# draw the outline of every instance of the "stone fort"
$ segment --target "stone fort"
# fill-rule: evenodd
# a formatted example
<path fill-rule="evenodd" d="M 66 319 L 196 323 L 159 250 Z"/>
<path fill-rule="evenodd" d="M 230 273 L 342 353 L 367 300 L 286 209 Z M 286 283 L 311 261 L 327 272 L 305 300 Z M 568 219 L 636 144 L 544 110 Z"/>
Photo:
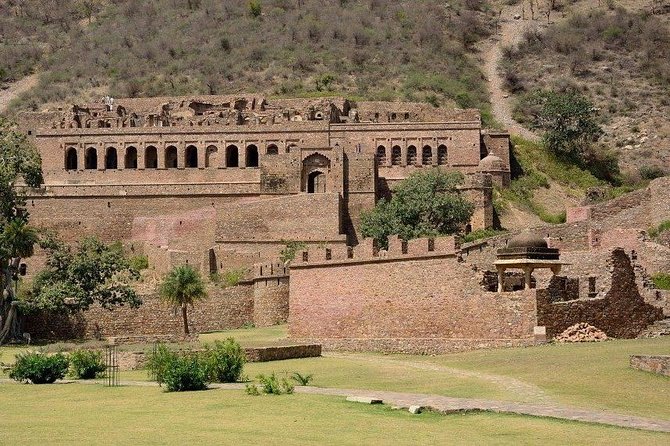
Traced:
<path fill-rule="evenodd" d="M 73 243 L 85 235 L 96 235 L 107 241 L 121 240 L 130 251 L 147 255 L 153 276 L 140 285 L 144 303 L 137 311 L 126 308 L 109 311 L 97 308 L 73 316 L 33 315 L 26 322 L 26 330 L 38 338 L 60 338 L 174 334 L 180 330 L 179 317 L 158 300 L 154 285 L 173 265 L 190 263 L 206 274 L 242 269 L 248 272 L 236 286 L 208 285 L 210 298 L 193 309 L 190 318 L 193 332 L 288 322 L 291 338 L 322 343 L 326 348 L 433 353 L 474 348 L 533 344 L 554 336 L 576 322 L 590 322 L 615 337 L 635 337 L 670 314 L 668 295 L 652 285 L 647 270 L 669 272 L 670 248 L 649 239 L 643 230 L 668 218 L 667 179 L 656 180 L 647 189 L 604 204 L 568 210 L 567 224 L 533 229 L 532 234 L 508 234 L 463 245 L 454 237 L 403 241 L 391 238 L 388 251 L 380 251 L 359 233 L 359 214 L 390 194 L 397 183 L 414 172 L 429 168 L 460 171 L 466 178 L 461 190 L 477 207 L 466 231 L 493 226 L 492 190 L 510 183 L 510 143 L 508 133 L 483 130 L 478 110 L 445 110 L 417 103 L 355 102 L 340 98 L 270 100 L 256 95 L 104 100 L 95 104 L 21 115 L 20 126 L 34 141 L 43 159 L 44 186 L 28 196 L 32 224 L 53 229 Z M 491 270 L 501 249 L 556 252 L 551 271 L 526 268 L 521 271 Z M 290 266 L 276 260 L 288 241 L 300 241 L 304 246 Z M 44 259 L 38 254 L 29 260 L 34 272 Z"/>
<path fill-rule="evenodd" d="M 55 229 L 68 240 L 76 240 L 87 234 L 132 243 L 159 263 L 172 257 L 201 266 L 204 272 L 213 272 L 276 257 L 288 239 L 311 244 L 355 246 L 361 239 L 358 227 L 360 212 L 370 209 L 400 181 L 413 172 L 432 167 L 462 172 L 466 177 L 462 191 L 477 207 L 467 231 L 493 226 L 492 186 L 509 183 L 509 134 L 483 131 L 479 110 L 445 110 L 418 103 L 354 102 L 341 98 L 269 100 L 256 95 L 104 100 L 99 103 L 48 112 L 23 114 L 19 120 L 24 131 L 32 137 L 43 159 L 44 189 L 30 197 L 29 210 L 34 222 Z"/>

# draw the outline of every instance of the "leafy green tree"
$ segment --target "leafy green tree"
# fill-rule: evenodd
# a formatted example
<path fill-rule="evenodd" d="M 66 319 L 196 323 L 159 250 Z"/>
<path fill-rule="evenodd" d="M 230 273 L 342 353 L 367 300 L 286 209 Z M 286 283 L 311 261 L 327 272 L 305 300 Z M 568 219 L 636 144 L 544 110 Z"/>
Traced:
<path fill-rule="evenodd" d="M 390 202 L 382 199 L 372 211 L 361 213 L 361 231 L 363 236 L 374 238 L 380 247 L 387 248 L 387 237 L 397 233 L 404 240 L 427 236 L 435 236 L 456 233 L 469 221 L 474 211 L 474 206 L 458 192 L 458 188 L 463 182 L 462 174 L 455 172 L 447 173 L 440 169 L 431 169 L 427 171 L 414 173 L 400 183 L 394 191 Z"/>
<path fill-rule="evenodd" d="M 37 241 L 36 231 L 28 226 L 28 214 L 24 208 L 26 188 L 37 187 L 42 183 L 41 160 L 37 151 L 24 135 L 19 132 L 14 124 L 0 116 L 0 268 L 2 273 L 0 277 L 0 288 L 3 292 L 0 296 L 0 344 L 19 335 L 18 306 L 15 290 L 12 284 L 16 280 L 22 258 L 33 255 L 33 246 Z"/>
<path fill-rule="evenodd" d="M 578 162 L 583 163 L 589 155 L 593 145 L 599 138 L 604 133 L 597 121 L 598 113 L 593 104 L 585 97 L 577 92 L 571 91 L 561 93 L 553 91 L 538 91 L 532 98 L 540 107 L 536 119 L 536 125 L 544 131 L 543 139 L 546 147 L 559 156 L 570 158 Z"/>
<path fill-rule="evenodd" d="M 187 311 L 188 305 L 193 306 L 196 301 L 206 298 L 207 294 L 204 283 L 198 271 L 197 271 L 189 265 L 182 265 L 174 268 L 168 273 L 159 289 L 160 296 L 167 302 L 177 308 L 181 308 L 185 334 L 189 334 Z"/>
<path fill-rule="evenodd" d="M 22 303 L 25 307 L 25 311 L 38 310 L 47 310 L 57 312 L 76 312 L 86 310 L 95 303 L 104 308 L 111 309 L 117 306 L 128 305 L 133 308 L 138 307 L 142 302 L 130 284 L 139 277 L 138 271 L 131 267 L 129 259 L 125 255 L 120 244 L 107 245 L 94 237 L 85 238 L 74 248 L 51 236 L 46 236 L 39 244 L 47 253 L 46 267 L 35 276 L 31 293 Z"/>

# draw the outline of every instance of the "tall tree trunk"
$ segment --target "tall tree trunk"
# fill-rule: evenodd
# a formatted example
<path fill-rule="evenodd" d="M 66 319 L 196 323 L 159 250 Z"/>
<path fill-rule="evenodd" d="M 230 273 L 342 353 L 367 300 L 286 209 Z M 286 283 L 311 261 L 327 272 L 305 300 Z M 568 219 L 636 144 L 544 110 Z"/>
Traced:
<path fill-rule="evenodd" d="M 187 318 L 187 306 L 186 304 L 182 304 L 182 315 L 184 326 L 184 333 L 187 335 L 189 335 L 188 321 Z"/>
<path fill-rule="evenodd" d="M 2 325 L 0 328 L 0 346 L 10 340 L 19 336 L 18 314 L 18 310 L 13 282 L 14 273 L 17 271 L 22 258 L 18 257 L 10 260 L 3 266 L 2 277 L 2 293 L 0 296 L 0 318 L 2 318 Z"/>

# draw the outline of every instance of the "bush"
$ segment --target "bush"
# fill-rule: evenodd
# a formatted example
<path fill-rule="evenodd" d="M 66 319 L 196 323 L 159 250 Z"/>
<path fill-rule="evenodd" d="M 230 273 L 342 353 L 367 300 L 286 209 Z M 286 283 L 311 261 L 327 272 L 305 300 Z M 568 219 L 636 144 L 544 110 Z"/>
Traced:
<path fill-rule="evenodd" d="M 655 286 L 659 289 L 666 290 L 670 290 L 670 274 L 664 273 L 657 273 L 652 276 L 652 280 Z"/>
<path fill-rule="evenodd" d="M 207 388 L 206 383 L 206 372 L 204 367 L 197 355 L 188 355 L 186 356 L 176 356 L 169 361 L 165 370 L 163 376 L 167 391 L 171 392 L 178 391 L 184 391 L 203 390 Z"/>
<path fill-rule="evenodd" d="M 223 383 L 230 382 L 235 382 L 239 380 L 246 360 L 244 351 L 238 342 L 236 342 L 233 338 L 229 338 L 224 341 L 215 341 L 213 347 L 206 345 L 205 350 L 200 356 L 205 368 L 207 379 L 211 382 L 219 382 Z"/>
<path fill-rule="evenodd" d="M 647 180 L 651 180 L 665 176 L 665 171 L 661 168 L 657 166 L 652 166 L 644 165 L 639 168 L 639 173 L 641 178 Z"/>
<path fill-rule="evenodd" d="M 649 227 L 648 233 L 651 238 L 656 238 L 665 231 L 670 230 L 670 220 L 666 220 L 662 222 L 657 226 L 650 228 Z"/>
<path fill-rule="evenodd" d="M 294 390 L 294 386 L 286 378 L 278 379 L 274 371 L 269 375 L 259 374 L 257 378 L 260 384 L 260 389 L 254 384 L 247 384 L 245 388 L 246 393 L 250 395 L 258 395 L 261 393 L 275 395 L 288 394 L 292 394 Z"/>
<path fill-rule="evenodd" d="M 165 382 L 165 376 L 167 371 L 177 359 L 178 355 L 163 344 L 158 344 L 152 353 L 148 355 L 146 366 L 150 379 L 151 379 L 157 382 L 161 385 Z"/>
<path fill-rule="evenodd" d="M 131 268 L 136 269 L 134 270 L 141 271 L 146 269 L 149 267 L 148 256 L 144 255 L 138 255 L 133 257 L 129 259 L 129 261 Z"/>
<path fill-rule="evenodd" d="M 68 359 L 64 354 L 60 353 L 49 355 L 43 352 L 27 352 L 22 354 L 17 355 L 15 365 L 10 369 L 9 377 L 17 381 L 22 382 L 28 381 L 34 384 L 39 384 L 52 383 L 64 377 L 68 369 L 69 363 Z"/>
<path fill-rule="evenodd" d="M 302 386 L 306 386 L 310 384 L 310 383 L 313 379 L 313 375 L 311 374 L 303 375 L 298 372 L 294 372 L 291 376 L 291 379 L 298 383 L 298 384 Z"/>
<path fill-rule="evenodd" d="M 70 370 L 73 376 L 78 379 L 92 379 L 103 374 L 105 372 L 106 368 L 102 358 L 102 353 L 98 351 L 84 350 L 77 350 L 69 354 Z"/>

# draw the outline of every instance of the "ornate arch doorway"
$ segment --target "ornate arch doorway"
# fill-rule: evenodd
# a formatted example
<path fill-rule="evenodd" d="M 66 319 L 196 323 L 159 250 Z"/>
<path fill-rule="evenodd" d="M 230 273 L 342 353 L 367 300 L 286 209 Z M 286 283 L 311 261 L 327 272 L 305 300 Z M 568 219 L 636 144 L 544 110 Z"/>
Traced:
<path fill-rule="evenodd" d="M 331 164 L 329 159 L 325 156 L 321 154 L 316 153 L 309 156 L 303 160 L 302 179 L 302 191 L 309 193 L 323 193 L 327 192 L 327 176 L 330 170 Z"/>

